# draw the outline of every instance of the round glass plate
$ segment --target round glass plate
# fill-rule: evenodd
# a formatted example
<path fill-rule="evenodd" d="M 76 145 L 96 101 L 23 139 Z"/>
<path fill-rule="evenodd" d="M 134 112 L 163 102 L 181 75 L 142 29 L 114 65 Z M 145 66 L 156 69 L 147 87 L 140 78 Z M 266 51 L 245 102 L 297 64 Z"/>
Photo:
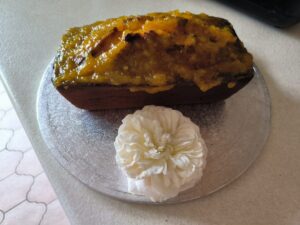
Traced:
<path fill-rule="evenodd" d="M 127 192 L 127 179 L 118 168 L 115 162 L 115 152 L 113 143 L 122 120 L 128 113 L 132 113 L 134 109 L 122 110 L 105 110 L 92 112 L 76 108 L 57 92 L 51 82 L 52 71 L 50 63 L 40 85 L 37 105 L 39 126 L 45 142 L 56 159 L 70 174 L 91 188 L 107 195 L 123 200 L 140 203 L 153 203 L 143 196 L 133 195 Z M 178 203 L 207 196 L 232 182 L 247 170 L 262 150 L 269 133 L 271 112 L 269 95 L 264 80 L 258 69 L 254 67 L 255 75 L 249 84 L 237 93 L 225 101 L 212 104 L 202 105 L 177 106 L 172 108 L 179 110 L 186 116 L 190 117 L 193 122 L 199 125 L 203 137 L 206 142 L 208 149 L 207 163 L 202 180 L 194 187 L 163 203 Z"/>

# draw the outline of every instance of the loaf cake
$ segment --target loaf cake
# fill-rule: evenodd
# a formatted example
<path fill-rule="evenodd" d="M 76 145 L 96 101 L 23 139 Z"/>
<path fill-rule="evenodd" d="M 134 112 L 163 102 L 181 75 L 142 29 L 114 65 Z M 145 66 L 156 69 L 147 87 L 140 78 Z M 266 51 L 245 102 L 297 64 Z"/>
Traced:
<path fill-rule="evenodd" d="M 138 107 L 151 104 L 165 105 L 207 103 L 224 100 L 245 86 L 253 78 L 253 59 L 237 36 L 232 26 L 227 20 L 202 14 L 194 14 L 187 12 L 172 11 L 163 13 L 152 13 L 141 16 L 124 16 L 94 23 L 86 26 L 71 28 L 63 35 L 61 44 L 53 63 L 53 75 L 52 82 L 57 90 L 67 99 L 77 107 L 90 110 Z"/>

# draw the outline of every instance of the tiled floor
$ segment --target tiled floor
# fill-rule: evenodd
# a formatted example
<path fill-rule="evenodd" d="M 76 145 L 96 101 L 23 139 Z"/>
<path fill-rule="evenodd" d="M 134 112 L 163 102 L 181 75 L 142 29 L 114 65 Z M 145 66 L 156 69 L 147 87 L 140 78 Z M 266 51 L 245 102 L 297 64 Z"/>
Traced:
<path fill-rule="evenodd" d="M 0 225 L 69 225 L 68 220 L 44 172 L 19 121 L 0 80 Z"/>

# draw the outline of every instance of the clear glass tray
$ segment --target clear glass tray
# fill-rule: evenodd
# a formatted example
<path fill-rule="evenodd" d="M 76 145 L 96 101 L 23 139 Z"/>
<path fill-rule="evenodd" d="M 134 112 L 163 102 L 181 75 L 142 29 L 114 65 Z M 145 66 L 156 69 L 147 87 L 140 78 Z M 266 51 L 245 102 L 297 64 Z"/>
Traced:
<path fill-rule="evenodd" d="M 57 92 L 51 83 L 52 69 L 50 63 L 44 74 L 39 90 L 37 107 L 39 124 L 44 140 L 52 154 L 65 169 L 76 178 L 91 188 L 109 196 L 122 200 L 140 203 L 153 203 L 143 196 L 133 195 L 127 192 L 127 180 L 118 168 L 115 162 L 115 151 L 113 145 L 121 119 L 135 110 L 108 110 L 93 112 L 80 109 L 72 105 Z M 270 99 L 265 82 L 258 69 L 254 66 L 255 76 L 249 84 L 237 93 L 225 101 L 207 105 L 173 106 L 187 116 L 200 127 L 201 133 L 206 142 L 208 149 L 207 165 L 201 182 L 194 187 L 163 203 L 176 203 L 188 201 L 206 196 L 224 187 L 239 177 L 252 164 L 263 148 L 268 136 L 270 127 L 271 109 Z"/>

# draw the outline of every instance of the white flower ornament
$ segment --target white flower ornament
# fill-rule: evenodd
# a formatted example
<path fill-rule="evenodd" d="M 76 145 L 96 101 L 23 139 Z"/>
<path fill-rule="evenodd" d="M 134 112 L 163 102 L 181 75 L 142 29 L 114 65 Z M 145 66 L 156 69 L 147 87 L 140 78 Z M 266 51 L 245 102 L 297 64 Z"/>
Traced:
<path fill-rule="evenodd" d="M 118 134 L 114 143 L 116 151 L 116 162 L 128 178 L 128 190 L 130 193 L 147 196 L 153 201 L 161 202 L 178 195 L 178 193 L 194 186 L 201 178 L 205 164 L 207 150 L 204 141 L 201 137 L 199 127 L 186 117 L 180 112 L 169 108 L 156 106 L 145 106 L 142 110 L 138 110 L 132 114 L 127 115 L 122 121 L 122 125 L 119 127 Z"/>

